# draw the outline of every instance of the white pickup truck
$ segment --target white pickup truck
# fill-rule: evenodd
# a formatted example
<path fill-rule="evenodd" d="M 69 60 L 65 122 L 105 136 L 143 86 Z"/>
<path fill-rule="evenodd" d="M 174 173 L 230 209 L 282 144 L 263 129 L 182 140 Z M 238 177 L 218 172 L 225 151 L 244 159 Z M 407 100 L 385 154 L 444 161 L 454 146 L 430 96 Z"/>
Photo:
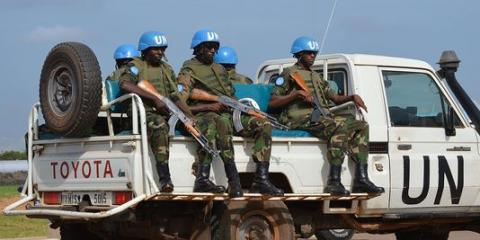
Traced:
<path fill-rule="evenodd" d="M 132 94 L 116 98 L 119 86 L 106 82 L 106 90 L 109 100 L 97 99 L 102 87 L 98 64 L 94 54 L 87 46 L 77 43 L 62 43 L 53 48 L 43 65 L 41 81 L 41 104 L 35 104 L 29 117 L 28 144 L 29 167 L 27 180 L 21 193 L 23 198 L 4 209 L 5 214 L 50 219 L 52 228 L 59 227 L 62 239 L 261 239 L 288 240 L 315 235 L 319 239 L 350 239 L 352 232 L 339 230 L 337 235 L 333 229 L 354 229 L 361 232 L 380 233 L 396 233 L 397 239 L 447 239 L 450 230 L 480 231 L 480 179 L 476 173 L 480 168 L 479 143 L 480 112 L 456 81 L 455 76 L 459 61 L 453 52 L 445 52 L 440 61 L 442 69 L 437 72 L 425 62 L 411 59 L 355 54 L 319 55 L 314 65 L 340 94 L 359 94 L 369 108 L 369 113 L 360 113 L 350 104 L 334 108 L 337 113 L 352 114 L 365 119 L 370 126 L 369 176 L 374 183 L 385 188 L 385 193 L 379 196 L 357 193 L 344 197 L 333 196 L 322 192 L 327 179 L 327 165 L 324 142 L 301 131 L 284 131 L 274 130 L 270 171 L 271 182 L 285 190 L 285 197 L 272 197 L 246 193 L 243 198 L 229 199 L 227 194 L 192 193 L 194 178 L 191 171 L 197 145 L 191 137 L 178 135 L 172 136 L 170 150 L 170 169 L 175 189 L 173 193 L 159 193 L 146 136 L 145 113 L 141 98 Z M 250 156 L 251 140 L 234 136 L 235 158 L 243 186 L 250 186 L 255 167 Z M 273 82 L 281 71 L 294 63 L 294 58 L 265 61 L 257 72 L 257 84 L 267 84 Z M 133 128 L 118 130 L 118 122 L 125 120 L 125 116 L 117 113 L 113 106 L 131 100 Z M 214 162 L 211 176 L 216 183 L 226 185 L 226 179 L 221 162 Z M 47 124 L 60 126 L 56 131 L 63 134 L 45 132 L 37 125 L 40 105 Z M 348 190 L 352 181 L 353 167 L 351 162 L 343 164 L 342 182 Z M 82 137 L 89 128 L 88 122 L 96 122 L 95 129 L 106 128 L 105 133 Z"/>

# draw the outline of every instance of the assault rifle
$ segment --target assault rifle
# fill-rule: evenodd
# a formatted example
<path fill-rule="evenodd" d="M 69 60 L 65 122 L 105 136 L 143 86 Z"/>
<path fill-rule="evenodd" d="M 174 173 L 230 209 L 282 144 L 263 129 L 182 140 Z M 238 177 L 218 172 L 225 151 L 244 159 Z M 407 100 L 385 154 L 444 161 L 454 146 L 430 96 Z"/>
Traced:
<path fill-rule="evenodd" d="M 259 119 L 267 119 L 270 124 L 274 127 L 279 129 L 288 130 L 288 127 L 278 122 L 276 118 L 249 105 L 244 104 L 237 100 L 224 95 L 217 96 L 200 89 L 193 89 L 190 96 L 192 99 L 204 101 L 218 102 L 231 108 L 234 109 L 233 118 L 234 127 L 237 132 L 243 130 L 243 126 L 240 119 L 240 112 L 246 113 Z"/>
<path fill-rule="evenodd" d="M 295 72 L 290 74 L 290 75 L 300 88 L 308 93 L 313 96 L 313 105 L 314 109 L 311 115 L 311 117 L 310 121 L 313 123 L 319 123 L 320 117 L 324 116 L 323 117 L 328 115 L 328 110 L 321 106 L 318 98 L 317 94 L 311 92 L 310 90 L 307 86 L 304 80 L 298 72 Z"/>
<path fill-rule="evenodd" d="M 170 127 L 173 130 L 177 121 L 180 120 L 184 124 L 185 128 L 201 146 L 206 151 L 211 154 L 214 159 L 221 159 L 218 151 L 215 149 L 209 146 L 208 142 L 205 136 L 196 128 L 193 120 L 185 115 L 184 111 L 180 110 L 179 107 L 168 98 L 161 95 L 151 83 L 147 80 L 141 80 L 137 85 L 138 87 L 160 99 L 167 107 L 171 115 L 170 119 L 175 119 Z M 169 120 L 169 125 L 173 122 Z"/>

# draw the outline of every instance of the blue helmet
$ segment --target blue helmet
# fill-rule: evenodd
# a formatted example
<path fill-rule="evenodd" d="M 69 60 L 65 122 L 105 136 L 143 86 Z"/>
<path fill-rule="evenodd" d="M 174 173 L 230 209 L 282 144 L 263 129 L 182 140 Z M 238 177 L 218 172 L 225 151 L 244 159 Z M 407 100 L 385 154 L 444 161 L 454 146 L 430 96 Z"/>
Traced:
<path fill-rule="evenodd" d="M 212 30 L 208 29 L 203 29 L 196 32 L 195 33 L 192 39 L 191 45 L 191 49 L 195 48 L 195 47 L 204 42 L 215 42 L 219 44 L 220 44 L 219 37 L 217 33 Z"/>
<path fill-rule="evenodd" d="M 294 54 L 298 53 L 302 51 L 309 51 L 318 52 L 319 50 L 319 45 L 317 41 L 312 38 L 304 36 L 298 38 L 293 42 L 290 53 Z"/>
<path fill-rule="evenodd" d="M 238 58 L 236 53 L 234 49 L 230 47 L 225 46 L 218 49 L 218 50 L 214 57 L 214 61 L 217 63 L 222 64 L 237 64 L 238 62 Z"/>
<path fill-rule="evenodd" d="M 140 54 L 136 47 L 132 44 L 124 44 L 117 47 L 117 48 L 114 53 L 114 59 L 116 60 L 123 59 L 132 58 L 140 56 Z"/>
<path fill-rule="evenodd" d="M 142 51 L 150 47 L 167 47 L 168 45 L 167 40 L 164 33 L 157 31 L 149 31 L 142 34 L 139 40 L 138 49 L 140 51 Z"/>

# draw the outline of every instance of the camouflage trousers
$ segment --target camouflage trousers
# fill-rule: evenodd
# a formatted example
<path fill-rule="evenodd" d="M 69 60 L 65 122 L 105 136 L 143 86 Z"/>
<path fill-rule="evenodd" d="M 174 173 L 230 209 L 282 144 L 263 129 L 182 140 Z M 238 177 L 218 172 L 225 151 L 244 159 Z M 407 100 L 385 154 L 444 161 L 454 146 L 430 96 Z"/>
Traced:
<path fill-rule="evenodd" d="M 199 113 L 194 117 L 201 132 L 205 135 L 208 140 L 210 145 L 216 147 L 216 149 L 220 151 L 220 155 L 224 162 L 234 161 L 234 153 L 232 137 L 234 133 L 232 115 L 233 114 L 227 113 L 218 114 L 213 112 L 206 112 L 204 113 Z M 253 117 L 242 115 L 241 117 L 241 121 L 244 128 L 241 132 L 237 134 L 243 137 L 252 137 L 255 141 L 252 151 L 253 152 L 252 156 L 255 161 L 269 161 L 271 153 L 271 134 L 272 130 L 269 123 L 262 119 L 257 119 Z M 203 149 L 199 149 L 198 154 L 201 163 L 211 163 L 212 157 L 206 153 Z"/>
<path fill-rule="evenodd" d="M 344 160 L 345 154 L 347 154 L 357 163 L 367 163 L 368 156 L 369 127 L 367 122 L 357 120 L 351 117 L 339 116 L 335 116 L 333 117 L 322 117 L 319 122 L 314 124 L 309 122 L 301 125 L 298 128 L 309 132 L 316 137 L 327 140 L 327 156 L 328 160 L 331 165 L 341 165 Z"/>
<path fill-rule="evenodd" d="M 147 129 L 148 139 L 150 146 L 155 157 L 157 163 L 163 164 L 168 163 L 169 155 L 169 138 L 168 134 L 169 130 L 168 120 L 167 117 L 156 113 L 147 112 L 146 121 L 147 125 Z"/>

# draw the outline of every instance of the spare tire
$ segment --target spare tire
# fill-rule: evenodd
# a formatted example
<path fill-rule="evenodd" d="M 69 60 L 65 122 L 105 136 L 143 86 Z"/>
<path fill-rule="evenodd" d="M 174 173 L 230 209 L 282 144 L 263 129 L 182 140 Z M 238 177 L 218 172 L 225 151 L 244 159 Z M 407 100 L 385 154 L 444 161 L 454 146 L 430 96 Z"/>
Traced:
<path fill-rule="evenodd" d="M 47 127 L 53 131 L 66 137 L 81 137 L 87 135 L 90 131 L 91 127 L 95 124 L 101 105 L 102 79 L 99 64 L 94 53 L 89 47 L 84 44 L 76 42 L 65 42 L 59 44 L 52 48 L 44 62 L 41 74 L 40 85 L 40 101 L 42 111 Z"/>

